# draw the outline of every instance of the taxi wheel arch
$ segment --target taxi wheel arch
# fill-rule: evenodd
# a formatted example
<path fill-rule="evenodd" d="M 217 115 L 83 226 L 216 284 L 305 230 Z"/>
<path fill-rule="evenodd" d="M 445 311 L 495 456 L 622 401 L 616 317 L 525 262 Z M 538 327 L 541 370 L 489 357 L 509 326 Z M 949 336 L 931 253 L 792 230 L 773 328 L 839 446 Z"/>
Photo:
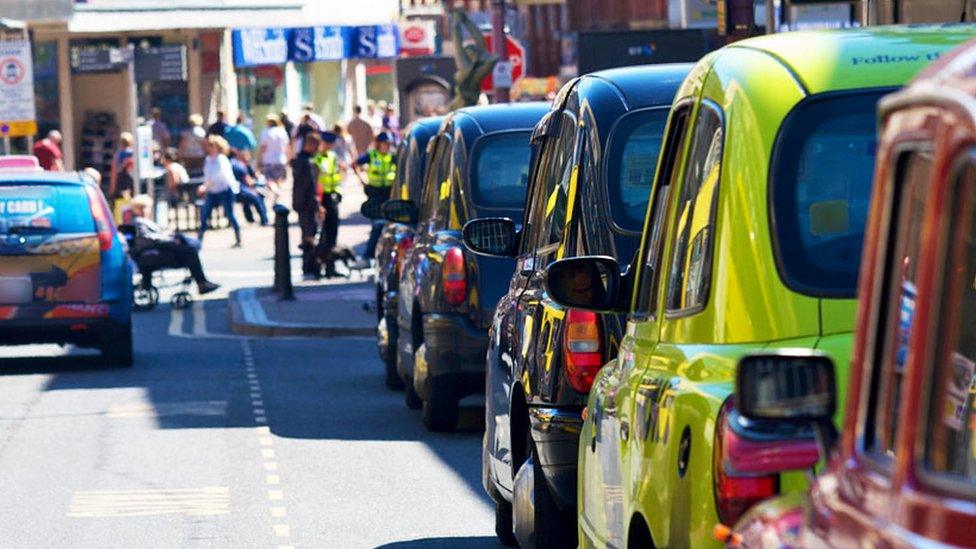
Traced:
<path fill-rule="evenodd" d="M 627 537 L 627 545 L 628 549 L 634 549 L 641 548 L 643 549 L 656 547 L 648 526 L 644 518 L 639 513 L 635 513 L 630 522 Z"/>

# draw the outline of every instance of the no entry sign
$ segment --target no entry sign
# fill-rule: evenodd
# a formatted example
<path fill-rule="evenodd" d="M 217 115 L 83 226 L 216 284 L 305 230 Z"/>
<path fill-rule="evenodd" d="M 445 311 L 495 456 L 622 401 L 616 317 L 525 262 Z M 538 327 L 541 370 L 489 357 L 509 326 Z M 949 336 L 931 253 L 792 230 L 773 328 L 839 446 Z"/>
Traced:
<path fill-rule="evenodd" d="M 523 77 L 524 73 L 525 57 L 525 50 L 519 42 L 507 35 L 506 36 L 506 53 L 507 59 L 499 60 L 502 62 L 508 62 L 511 67 L 511 81 L 513 84 Z M 486 92 L 492 91 L 494 87 L 494 81 L 492 75 L 490 74 L 482 80 L 481 89 Z M 492 36 L 486 33 L 484 36 L 488 49 L 492 52 Z"/>
<path fill-rule="evenodd" d="M 30 45 L 28 41 L 1 41 L 0 46 L 0 137 L 12 137 L 33 135 L 37 132 L 34 98 L 32 65 Z"/>

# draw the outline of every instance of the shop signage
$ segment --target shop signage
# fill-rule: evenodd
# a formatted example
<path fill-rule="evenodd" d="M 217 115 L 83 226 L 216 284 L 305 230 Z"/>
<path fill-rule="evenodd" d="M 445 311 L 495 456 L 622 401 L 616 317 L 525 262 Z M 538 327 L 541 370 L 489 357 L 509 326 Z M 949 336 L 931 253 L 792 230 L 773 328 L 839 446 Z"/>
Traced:
<path fill-rule="evenodd" d="M 183 45 L 172 45 L 159 47 L 141 48 L 135 50 L 135 61 L 134 68 L 136 80 L 140 82 L 145 81 L 186 81 L 186 51 Z"/>
<path fill-rule="evenodd" d="M 409 56 L 432 55 L 436 53 L 436 28 L 435 21 L 431 20 L 411 20 L 399 24 L 400 38 L 400 56 Z"/>
<path fill-rule="evenodd" d="M 397 26 L 392 24 L 353 27 L 343 26 L 330 26 L 291 28 L 239 29 L 233 31 L 234 63 L 236 67 L 251 67 L 263 65 L 278 65 L 289 61 L 301 63 L 359 58 L 394 58 L 398 56 L 399 39 Z"/>
<path fill-rule="evenodd" d="M 2 41 L 0 45 L 0 137 L 10 137 L 34 135 L 37 131 L 34 97 L 32 59 L 29 41 Z"/>
<path fill-rule="evenodd" d="M 70 54 L 71 69 L 73 73 L 108 72 L 118 72 L 124 69 L 133 58 L 132 47 L 125 48 L 94 46 L 72 46 Z"/>

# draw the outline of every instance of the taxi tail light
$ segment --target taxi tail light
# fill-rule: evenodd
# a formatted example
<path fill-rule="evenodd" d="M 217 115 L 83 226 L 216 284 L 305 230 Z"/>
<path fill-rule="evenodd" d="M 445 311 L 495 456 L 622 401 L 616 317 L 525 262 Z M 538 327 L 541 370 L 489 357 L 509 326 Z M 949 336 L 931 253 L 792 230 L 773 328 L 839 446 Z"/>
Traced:
<path fill-rule="evenodd" d="M 441 279 L 446 301 L 453 306 L 457 306 L 463 303 L 467 295 L 467 282 L 465 262 L 462 250 L 458 246 L 448 250 L 445 255 L 444 260 Z"/>
<path fill-rule="evenodd" d="M 88 198 L 91 212 L 95 225 L 98 240 L 101 251 L 108 251 L 112 246 L 113 240 L 115 236 L 114 226 L 109 208 L 104 198 L 99 190 L 93 186 L 89 185 L 85 187 Z"/>
<path fill-rule="evenodd" d="M 412 236 L 406 235 L 401 237 L 396 246 L 395 267 L 395 274 L 397 279 L 399 279 L 406 256 L 413 246 L 413 240 Z"/>
<path fill-rule="evenodd" d="M 730 457 L 728 448 L 729 436 L 736 437 L 728 423 L 729 415 L 733 408 L 731 398 L 722 406 L 716 426 L 713 465 L 713 478 L 716 507 L 721 523 L 727 525 L 734 525 L 751 506 L 777 494 L 779 490 L 779 474 L 756 474 L 736 470 Z"/>
<path fill-rule="evenodd" d="M 602 328 L 597 314 L 590 311 L 571 309 L 567 312 L 563 342 L 563 355 L 564 369 L 569 383 L 575 390 L 581 393 L 589 393 L 596 375 L 603 364 L 603 339 Z"/>

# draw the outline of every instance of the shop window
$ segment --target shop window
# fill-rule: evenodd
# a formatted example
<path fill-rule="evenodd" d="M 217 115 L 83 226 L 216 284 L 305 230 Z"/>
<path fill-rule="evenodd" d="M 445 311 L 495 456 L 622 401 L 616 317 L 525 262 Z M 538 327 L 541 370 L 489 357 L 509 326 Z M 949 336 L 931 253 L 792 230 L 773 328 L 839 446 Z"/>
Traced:
<path fill-rule="evenodd" d="M 46 42 L 42 41 L 32 43 L 35 103 L 38 127 L 38 138 L 43 137 L 51 130 L 61 130 L 61 121 L 58 84 L 57 42 L 53 41 Z"/>

